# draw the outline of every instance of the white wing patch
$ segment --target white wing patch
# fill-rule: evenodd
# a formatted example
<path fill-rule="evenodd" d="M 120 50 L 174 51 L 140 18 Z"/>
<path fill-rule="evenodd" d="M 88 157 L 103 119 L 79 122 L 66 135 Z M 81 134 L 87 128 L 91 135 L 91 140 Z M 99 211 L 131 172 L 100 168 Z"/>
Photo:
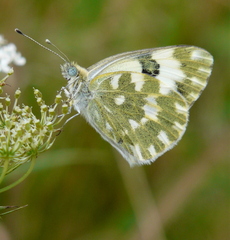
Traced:
<path fill-rule="evenodd" d="M 187 113 L 187 107 L 185 107 L 181 105 L 177 102 L 175 102 L 175 104 L 176 112 L 180 114 L 184 114 Z"/>
<path fill-rule="evenodd" d="M 144 105 L 143 109 L 145 112 L 145 117 L 154 121 L 158 121 L 158 116 L 157 118 L 158 114 L 158 109 L 155 107 L 148 105 Z"/>
<path fill-rule="evenodd" d="M 149 104 L 157 106 L 157 104 L 156 100 L 153 96 L 150 95 L 144 99 L 149 103 Z"/>
<path fill-rule="evenodd" d="M 135 152 L 137 156 L 141 161 L 143 159 L 140 148 L 141 147 L 137 144 L 135 144 L 133 148 L 134 154 Z"/>
<path fill-rule="evenodd" d="M 200 67 L 199 66 L 198 71 L 206 73 L 208 76 L 211 74 L 210 69 L 206 69 L 202 67 Z"/>
<path fill-rule="evenodd" d="M 113 89 L 118 89 L 119 85 L 118 82 L 119 84 L 119 78 L 120 78 L 122 74 L 118 74 L 114 76 L 111 80 L 111 85 Z"/>
<path fill-rule="evenodd" d="M 141 124 L 144 124 L 148 121 L 150 120 L 146 118 L 142 118 L 141 120 Z"/>
<path fill-rule="evenodd" d="M 135 76 L 134 78 L 132 73 L 131 75 L 131 83 L 135 83 L 135 90 L 139 92 L 140 92 L 145 82 L 144 79 L 144 75 L 139 74 L 135 74 Z"/>
<path fill-rule="evenodd" d="M 120 105 L 124 103 L 125 101 L 125 96 L 121 95 L 119 96 L 114 99 L 114 100 L 117 105 Z"/>
<path fill-rule="evenodd" d="M 181 125 L 180 123 L 176 122 L 174 122 L 174 124 L 173 128 L 178 131 L 179 130 L 180 131 L 184 131 L 186 126 L 187 125 Z"/>
<path fill-rule="evenodd" d="M 140 127 L 140 123 L 139 125 L 135 120 L 130 119 L 128 120 L 133 130 L 134 130 L 139 127 Z"/>
<path fill-rule="evenodd" d="M 169 146 L 171 142 L 168 138 L 167 134 L 162 130 L 161 130 L 158 136 L 157 136 L 159 140 L 167 146 Z"/>
<path fill-rule="evenodd" d="M 181 64 L 179 61 L 175 60 L 158 60 L 158 62 L 160 65 L 160 73 L 155 77 L 164 83 L 172 88 L 172 90 L 176 91 L 176 82 L 180 82 L 186 78 L 186 76 L 180 68 Z"/>
<path fill-rule="evenodd" d="M 152 156 L 155 156 L 156 155 L 156 151 L 154 146 L 152 144 L 148 149 L 148 150 Z"/>
<path fill-rule="evenodd" d="M 191 58 L 193 60 L 199 60 L 204 58 L 204 56 L 203 51 L 202 51 L 198 49 L 196 51 L 195 49 L 192 53 Z"/>

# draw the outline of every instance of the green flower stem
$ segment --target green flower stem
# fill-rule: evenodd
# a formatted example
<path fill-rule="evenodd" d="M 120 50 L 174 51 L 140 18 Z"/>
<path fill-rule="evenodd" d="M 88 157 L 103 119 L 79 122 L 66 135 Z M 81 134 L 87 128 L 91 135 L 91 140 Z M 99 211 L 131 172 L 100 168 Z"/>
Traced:
<path fill-rule="evenodd" d="M 4 163 L 2 172 L 0 178 L 0 185 L 1 183 L 2 182 L 4 178 L 7 173 L 9 161 L 6 160 Z"/>
<path fill-rule="evenodd" d="M 5 187 L 0 189 L 0 193 L 4 192 L 14 187 L 23 181 L 32 171 L 34 167 L 36 160 L 35 162 L 36 158 L 37 157 L 33 157 L 31 161 L 31 162 L 30 166 L 28 170 L 23 176 L 13 183 Z"/>

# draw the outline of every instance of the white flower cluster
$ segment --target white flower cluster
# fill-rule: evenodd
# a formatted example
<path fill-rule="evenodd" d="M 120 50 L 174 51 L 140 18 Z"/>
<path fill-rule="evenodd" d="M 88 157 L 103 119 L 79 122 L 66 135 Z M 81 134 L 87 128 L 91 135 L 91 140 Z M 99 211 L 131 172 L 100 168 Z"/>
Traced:
<path fill-rule="evenodd" d="M 6 43 L 8 42 L 4 39 L 3 35 L 0 35 L 0 72 L 8 73 L 9 72 L 11 68 L 11 67 L 8 65 L 12 63 L 16 65 L 21 66 L 25 64 L 26 63 L 26 59 L 20 54 L 22 53 L 17 52 L 17 50 L 16 46 L 12 43 Z"/>
<path fill-rule="evenodd" d="M 10 172 L 22 164 L 35 158 L 41 153 L 49 149 L 53 144 L 56 137 L 62 125 L 61 121 L 69 111 L 69 105 L 62 101 L 62 97 L 59 93 L 55 99 L 55 103 L 51 106 L 47 106 L 42 98 L 40 90 L 34 89 L 34 94 L 41 111 L 41 119 L 38 119 L 33 113 L 31 107 L 23 105 L 21 107 L 18 103 L 18 99 L 22 92 L 19 89 L 15 92 L 13 105 L 10 111 L 11 99 L 9 96 L 1 97 L 0 108 L 0 167 L 7 168 L 6 174 Z M 59 104 L 62 110 L 62 115 L 60 116 L 56 110 Z M 2 93 L 2 88 L 0 85 L 0 89 Z"/>

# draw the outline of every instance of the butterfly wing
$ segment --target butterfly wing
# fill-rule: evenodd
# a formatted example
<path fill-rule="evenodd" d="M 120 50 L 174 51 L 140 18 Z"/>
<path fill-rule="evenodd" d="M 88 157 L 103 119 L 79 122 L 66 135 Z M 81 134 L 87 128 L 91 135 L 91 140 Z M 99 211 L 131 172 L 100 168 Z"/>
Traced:
<path fill-rule="evenodd" d="M 100 75 L 91 81 L 89 90 L 93 93 L 93 97 L 83 113 L 91 125 L 100 133 L 102 137 L 113 145 L 131 165 L 139 164 L 149 164 L 165 152 L 172 148 L 181 138 L 185 130 L 188 119 L 188 105 L 183 96 L 155 78 L 146 74 L 120 71 L 121 72 L 107 73 Z"/>
<path fill-rule="evenodd" d="M 208 52 L 203 49 L 192 46 L 173 46 L 162 48 L 141 50 L 119 54 L 108 58 L 88 68 L 89 91 L 92 95 L 87 107 L 81 112 L 92 126 L 100 133 L 102 137 L 113 145 L 131 165 L 139 164 L 149 164 L 165 152 L 172 148 L 181 138 L 186 128 L 188 120 L 189 109 L 193 103 L 200 95 L 205 86 L 210 75 L 213 62 L 213 58 Z"/>
<path fill-rule="evenodd" d="M 180 45 L 178 46 L 174 46 L 159 48 L 141 50 L 119 54 L 105 59 L 90 67 L 89 69 L 89 79 L 93 79 L 100 74 L 111 72 L 124 71 L 131 71 L 148 74 L 154 77 L 167 85 L 176 92 L 180 93 L 186 100 L 189 106 L 191 107 L 193 103 L 200 95 L 207 84 L 207 81 L 212 71 L 213 59 L 212 55 L 204 49 L 193 46 Z"/>

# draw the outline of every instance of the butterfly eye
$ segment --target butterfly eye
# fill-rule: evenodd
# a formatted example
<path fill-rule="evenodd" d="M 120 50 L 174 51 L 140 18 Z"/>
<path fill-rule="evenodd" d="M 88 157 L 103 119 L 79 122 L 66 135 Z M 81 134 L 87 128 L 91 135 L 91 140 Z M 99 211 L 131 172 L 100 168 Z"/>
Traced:
<path fill-rule="evenodd" d="M 78 71 L 76 67 L 70 67 L 68 70 L 69 77 L 70 76 L 77 76 L 78 75 Z"/>

